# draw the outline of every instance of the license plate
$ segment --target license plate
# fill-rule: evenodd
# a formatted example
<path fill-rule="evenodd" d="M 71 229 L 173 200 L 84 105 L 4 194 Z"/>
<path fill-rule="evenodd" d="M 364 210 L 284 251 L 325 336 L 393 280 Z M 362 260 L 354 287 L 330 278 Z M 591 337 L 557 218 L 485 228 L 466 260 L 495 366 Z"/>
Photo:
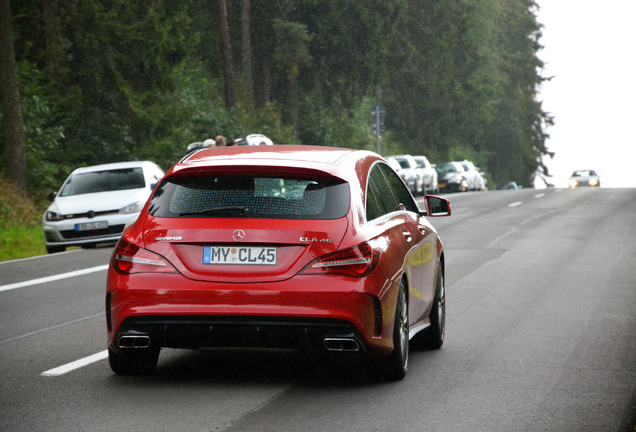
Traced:
<path fill-rule="evenodd" d="M 446 186 L 446 184 L 444 183 L 440 183 L 438 186 L 438 187 L 443 188 L 447 187 Z"/>
<path fill-rule="evenodd" d="M 106 221 L 96 221 L 94 222 L 89 222 L 85 223 L 75 224 L 75 231 L 88 231 L 93 230 L 104 229 L 108 228 L 108 222 Z"/>
<path fill-rule="evenodd" d="M 277 261 L 277 247 L 264 247 L 254 246 L 250 247 L 224 246 L 203 246 L 203 256 L 202 260 L 203 264 L 227 264 L 250 265 L 275 265 Z"/>

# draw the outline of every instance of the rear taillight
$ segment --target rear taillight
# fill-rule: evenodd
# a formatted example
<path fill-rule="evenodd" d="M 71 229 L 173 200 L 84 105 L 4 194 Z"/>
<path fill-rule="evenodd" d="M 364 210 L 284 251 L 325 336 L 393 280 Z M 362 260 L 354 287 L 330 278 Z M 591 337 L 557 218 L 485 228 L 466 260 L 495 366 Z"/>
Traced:
<path fill-rule="evenodd" d="M 111 263 L 114 269 L 121 274 L 128 274 L 145 272 L 177 273 L 176 269 L 164 258 L 159 255 L 137 246 L 121 238 L 115 249 L 112 256 Z"/>
<path fill-rule="evenodd" d="M 366 243 L 363 243 L 354 247 L 344 250 L 325 255 L 313 261 L 302 270 L 299 274 L 312 275 L 322 274 L 329 275 L 340 275 L 354 277 L 362 277 L 370 273 L 376 267 L 379 257 L 379 252 Z"/>

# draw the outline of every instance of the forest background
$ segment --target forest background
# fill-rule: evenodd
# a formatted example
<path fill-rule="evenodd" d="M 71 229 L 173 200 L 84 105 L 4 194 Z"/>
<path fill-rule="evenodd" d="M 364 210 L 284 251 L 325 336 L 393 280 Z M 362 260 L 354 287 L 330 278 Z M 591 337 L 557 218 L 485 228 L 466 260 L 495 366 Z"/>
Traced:
<path fill-rule="evenodd" d="M 552 120 L 537 98 L 543 65 L 539 58 L 541 28 L 536 19 L 537 7 L 535 0 L 218 0 L 212 1 L 190 0 L 0 0 L 4 14 L 2 33 L 11 32 L 24 137 L 22 143 L 12 135 L 16 127 L 8 109 L 10 89 L 3 80 L 12 73 L 10 62 L 2 60 L 2 112 L 0 172 L 37 202 L 56 189 L 74 168 L 98 163 L 150 159 L 167 169 L 178 160 L 188 144 L 221 134 L 230 138 L 263 132 L 275 142 L 339 146 L 377 151 L 379 143 L 372 129 L 371 109 L 379 103 L 387 108 L 380 150 L 383 155 L 405 153 L 426 155 L 432 163 L 469 158 L 489 174 L 490 186 L 511 181 L 531 187 L 536 175 L 548 175 L 541 159 L 548 154 L 545 143 Z"/>

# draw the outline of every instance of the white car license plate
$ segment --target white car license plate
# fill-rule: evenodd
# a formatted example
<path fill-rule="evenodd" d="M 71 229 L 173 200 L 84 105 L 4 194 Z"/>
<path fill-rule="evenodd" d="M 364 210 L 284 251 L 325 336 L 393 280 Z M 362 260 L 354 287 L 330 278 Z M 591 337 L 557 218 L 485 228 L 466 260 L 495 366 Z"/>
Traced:
<path fill-rule="evenodd" d="M 277 261 L 277 247 L 264 247 L 256 246 L 250 247 L 240 246 L 203 246 L 203 256 L 202 260 L 203 264 L 228 264 L 251 265 L 275 265 Z"/>
<path fill-rule="evenodd" d="M 104 229 L 108 228 L 108 222 L 106 221 L 96 221 L 94 222 L 89 222 L 85 223 L 75 224 L 75 231 L 88 231 L 93 230 Z"/>

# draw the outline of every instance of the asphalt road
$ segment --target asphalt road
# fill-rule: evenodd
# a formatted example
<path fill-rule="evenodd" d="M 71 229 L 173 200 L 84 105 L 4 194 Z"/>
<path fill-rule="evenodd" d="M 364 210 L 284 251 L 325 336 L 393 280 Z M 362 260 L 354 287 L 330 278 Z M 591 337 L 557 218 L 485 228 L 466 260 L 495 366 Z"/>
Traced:
<path fill-rule="evenodd" d="M 0 431 L 462 431 L 636 431 L 636 189 L 561 190 L 551 189 L 450 194 L 454 216 L 432 220 L 445 242 L 447 262 L 447 330 L 445 346 L 439 351 L 412 351 L 407 379 L 393 383 L 377 382 L 352 368 L 343 374 L 308 362 L 294 353 L 262 351 L 162 351 L 155 375 L 144 377 L 123 377 L 112 374 L 104 354 L 106 338 L 103 300 L 109 249 L 84 250 L 0 264 Z"/>

